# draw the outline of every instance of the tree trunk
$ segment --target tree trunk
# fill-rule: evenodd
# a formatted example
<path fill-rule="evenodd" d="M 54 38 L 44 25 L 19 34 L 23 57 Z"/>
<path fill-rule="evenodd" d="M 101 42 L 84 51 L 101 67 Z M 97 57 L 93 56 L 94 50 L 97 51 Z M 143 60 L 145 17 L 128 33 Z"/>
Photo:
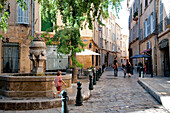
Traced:
<path fill-rule="evenodd" d="M 77 83 L 77 71 L 76 64 L 73 64 L 74 67 L 72 73 L 72 83 Z M 76 52 L 74 52 L 74 58 L 76 58 Z"/>

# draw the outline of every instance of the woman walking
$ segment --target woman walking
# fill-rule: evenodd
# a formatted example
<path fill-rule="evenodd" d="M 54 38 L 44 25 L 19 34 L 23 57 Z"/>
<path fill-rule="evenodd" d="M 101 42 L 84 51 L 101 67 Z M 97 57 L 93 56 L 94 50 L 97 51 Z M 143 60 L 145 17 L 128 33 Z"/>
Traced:
<path fill-rule="evenodd" d="M 128 73 L 128 77 L 132 77 L 130 75 L 131 68 L 131 64 L 127 58 L 126 63 L 126 73 Z M 124 75 L 124 77 L 125 77 L 125 76 Z"/>

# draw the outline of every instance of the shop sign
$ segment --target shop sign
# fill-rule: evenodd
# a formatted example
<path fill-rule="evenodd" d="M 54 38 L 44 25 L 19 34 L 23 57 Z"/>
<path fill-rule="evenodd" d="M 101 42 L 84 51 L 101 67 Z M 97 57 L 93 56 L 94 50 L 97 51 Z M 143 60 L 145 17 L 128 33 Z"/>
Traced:
<path fill-rule="evenodd" d="M 166 39 L 162 40 L 159 44 L 159 49 L 162 49 L 168 47 L 169 45 L 168 39 Z"/>

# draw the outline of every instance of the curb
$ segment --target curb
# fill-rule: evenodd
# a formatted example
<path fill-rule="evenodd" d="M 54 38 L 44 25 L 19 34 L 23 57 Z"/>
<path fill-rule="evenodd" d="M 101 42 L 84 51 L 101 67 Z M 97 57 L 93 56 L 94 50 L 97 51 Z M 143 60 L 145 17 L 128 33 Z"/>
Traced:
<path fill-rule="evenodd" d="M 140 79 L 139 78 L 137 82 L 148 92 L 161 104 L 165 107 L 163 108 L 166 108 L 170 113 L 170 105 L 169 107 L 170 103 L 168 102 L 170 99 L 170 95 L 169 97 L 163 96 L 165 95 L 158 94 L 159 92 L 154 91 L 154 87 L 152 90 L 151 88 L 148 84 Z"/>
<path fill-rule="evenodd" d="M 147 83 L 139 79 L 138 78 L 138 83 L 147 91 L 161 104 L 162 104 L 160 97 L 162 95 L 160 95 L 156 93 L 151 89 Z"/>
<path fill-rule="evenodd" d="M 60 107 L 62 106 L 62 102 L 60 98 L 48 98 L 42 99 L 34 98 L 36 99 L 20 100 L 0 100 L 0 110 L 36 110 L 49 109 L 53 108 Z M 88 87 L 82 87 L 82 99 L 85 100 L 89 99 L 91 94 L 90 95 L 90 90 L 89 92 Z M 75 93 L 75 95 L 70 96 L 68 101 L 67 102 L 68 105 L 73 104 L 77 103 L 76 102 L 76 96 L 77 92 L 73 92 Z M 85 86 L 87 86 L 86 84 Z"/>

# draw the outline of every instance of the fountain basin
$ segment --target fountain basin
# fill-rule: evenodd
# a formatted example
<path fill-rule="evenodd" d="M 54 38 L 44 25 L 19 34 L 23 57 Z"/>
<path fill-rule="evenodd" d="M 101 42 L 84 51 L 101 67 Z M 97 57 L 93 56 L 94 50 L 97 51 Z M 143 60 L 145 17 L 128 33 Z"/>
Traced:
<path fill-rule="evenodd" d="M 5 75 L 1 75 L 0 78 L 0 95 L 8 97 L 18 97 L 16 98 L 25 97 L 53 97 L 53 93 L 57 91 L 56 90 L 54 83 L 54 79 L 56 78 L 56 73 L 45 73 L 44 76 L 38 76 L 35 74 L 29 73 L 25 73 L 27 74 L 21 74 Z M 62 75 L 62 79 L 67 83 L 67 86 L 64 86 L 63 84 L 62 89 L 64 89 L 71 88 L 71 78 L 72 78 L 71 74 L 64 74 L 66 75 Z"/>

